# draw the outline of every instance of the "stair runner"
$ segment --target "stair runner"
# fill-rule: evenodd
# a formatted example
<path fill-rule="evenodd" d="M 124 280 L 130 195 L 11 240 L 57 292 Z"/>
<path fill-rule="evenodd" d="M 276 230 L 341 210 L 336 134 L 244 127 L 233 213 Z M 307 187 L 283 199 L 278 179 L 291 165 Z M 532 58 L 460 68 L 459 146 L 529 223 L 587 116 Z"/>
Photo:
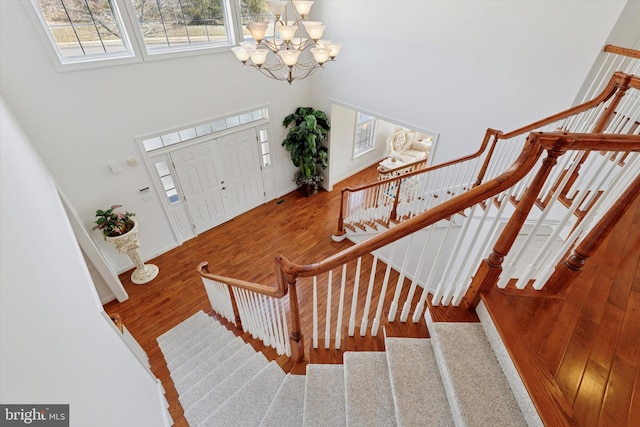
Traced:
<path fill-rule="evenodd" d="M 190 426 L 271 426 L 275 427 L 324 426 L 509 426 L 542 425 L 536 414 L 521 410 L 480 323 L 430 323 L 431 339 L 403 338 L 385 338 L 386 352 L 345 352 L 343 365 L 307 365 L 307 376 L 285 374 L 276 362 L 271 362 L 210 316 L 201 311 L 196 313 L 157 339 L 182 404 L 185 418 Z"/>

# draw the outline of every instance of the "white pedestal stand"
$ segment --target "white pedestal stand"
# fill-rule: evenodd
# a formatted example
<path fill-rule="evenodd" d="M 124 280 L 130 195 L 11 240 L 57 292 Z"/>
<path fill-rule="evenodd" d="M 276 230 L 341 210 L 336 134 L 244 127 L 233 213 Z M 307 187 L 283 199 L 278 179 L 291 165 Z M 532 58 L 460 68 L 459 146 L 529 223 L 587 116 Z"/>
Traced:
<path fill-rule="evenodd" d="M 144 264 L 138 253 L 138 248 L 140 247 L 140 243 L 138 239 L 138 233 L 137 222 L 134 220 L 134 226 L 130 231 L 122 235 L 111 237 L 107 236 L 106 240 L 115 244 L 116 248 L 120 253 L 124 253 L 128 255 L 134 264 L 136 268 L 132 274 L 131 277 L 132 282 L 136 284 L 144 284 L 149 282 L 155 278 L 158 274 L 159 268 L 152 264 Z"/>

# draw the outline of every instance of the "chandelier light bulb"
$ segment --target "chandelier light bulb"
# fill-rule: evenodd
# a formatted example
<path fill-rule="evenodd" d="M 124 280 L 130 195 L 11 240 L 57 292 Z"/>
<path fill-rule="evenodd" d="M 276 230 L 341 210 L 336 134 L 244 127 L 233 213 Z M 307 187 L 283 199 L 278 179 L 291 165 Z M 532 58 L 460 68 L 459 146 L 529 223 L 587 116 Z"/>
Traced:
<path fill-rule="evenodd" d="M 317 63 L 322 64 L 326 62 L 329 58 L 329 54 L 331 53 L 331 49 L 327 48 L 321 48 L 317 47 L 319 48 L 314 48 L 310 49 Z"/>
<path fill-rule="evenodd" d="M 309 13 L 312 6 L 314 2 L 312 1 L 298 1 L 294 0 L 293 3 L 295 7 L 297 12 L 304 18 Z"/>
<path fill-rule="evenodd" d="M 326 46 L 327 47 L 331 50 L 330 57 L 333 59 L 338 55 L 342 47 L 342 44 L 338 43 L 331 43 Z"/>
<path fill-rule="evenodd" d="M 300 51 L 298 50 L 282 50 L 278 52 L 278 54 L 282 60 L 287 66 L 291 67 L 295 65 L 296 65 Z"/>
<path fill-rule="evenodd" d="M 322 23 L 318 21 L 302 21 L 303 24 L 310 38 L 314 40 L 317 40 L 321 38 L 323 33 L 326 28 L 326 25 L 322 25 Z"/>
<path fill-rule="evenodd" d="M 285 41 L 289 41 L 294 37 L 296 32 L 298 28 L 296 25 L 278 25 L 278 32 L 281 39 Z"/>
<path fill-rule="evenodd" d="M 247 61 L 250 57 L 247 51 L 242 47 L 235 47 L 231 49 L 232 51 L 235 55 L 237 59 L 243 62 L 243 63 Z"/>
<path fill-rule="evenodd" d="M 249 53 L 250 57 L 254 64 L 259 65 L 261 65 L 265 63 L 267 55 L 269 51 L 266 49 L 256 49 L 250 52 Z"/>
<path fill-rule="evenodd" d="M 265 34 L 267 29 L 268 23 L 260 22 L 253 22 L 246 26 L 251 35 L 253 39 L 259 42 L 264 39 Z"/>
<path fill-rule="evenodd" d="M 272 0 L 267 0 L 266 2 L 270 9 L 272 14 L 278 19 L 282 16 L 286 8 L 288 2 L 286 1 Z"/>

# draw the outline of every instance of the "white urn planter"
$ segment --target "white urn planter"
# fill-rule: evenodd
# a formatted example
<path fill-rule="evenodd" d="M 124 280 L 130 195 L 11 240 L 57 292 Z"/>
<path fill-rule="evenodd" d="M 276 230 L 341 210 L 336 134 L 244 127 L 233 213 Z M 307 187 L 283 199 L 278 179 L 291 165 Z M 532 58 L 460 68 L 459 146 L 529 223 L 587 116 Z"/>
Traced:
<path fill-rule="evenodd" d="M 144 264 L 138 252 L 140 245 L 138 237 L 138 226 L 137 221 L 133 220 L 134 224 L 133 228 L 124 234 L 117 236 L 105 236 L 106 240 L 114 244 L 116 248 L 120 253 L 124 253 L 129 256 L 136 268 L 131 275 L 132 282 L 136 284 L 144 284 L 149 282 L 155 278 L 158 274 L 159 268 L 152 264 Z"/>

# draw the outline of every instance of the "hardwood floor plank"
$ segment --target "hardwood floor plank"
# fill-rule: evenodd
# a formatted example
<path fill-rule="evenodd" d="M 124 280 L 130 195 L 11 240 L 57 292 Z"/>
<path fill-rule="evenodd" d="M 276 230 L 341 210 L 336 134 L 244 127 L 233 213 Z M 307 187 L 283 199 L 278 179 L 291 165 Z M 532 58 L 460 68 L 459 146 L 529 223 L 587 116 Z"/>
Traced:
<path fill-rule="evenodd" d="M 601 409 L 599 419 L 595 422 L 590 423 L 585 425 L 596 425 L 604 427 L 615 426 L 634 425 L 632 424 L 627 424 L 636 376 L 638 369 L 638 362 L 634 363 L 616 355 L 611 368 Z M 640 418 L 635 418 L 633 422 L 637 423 Z"/>
<path fill-rule="evenodd" d="M 573 410 L 576 417 L 581 425 L 596 425 L 599 417 L 606 386 L 609 374 L 609 367 L 602 366 L 593 360 L 589 360 L 582 376 L 579 388 L 578 388 L 573 406 Z"/>

